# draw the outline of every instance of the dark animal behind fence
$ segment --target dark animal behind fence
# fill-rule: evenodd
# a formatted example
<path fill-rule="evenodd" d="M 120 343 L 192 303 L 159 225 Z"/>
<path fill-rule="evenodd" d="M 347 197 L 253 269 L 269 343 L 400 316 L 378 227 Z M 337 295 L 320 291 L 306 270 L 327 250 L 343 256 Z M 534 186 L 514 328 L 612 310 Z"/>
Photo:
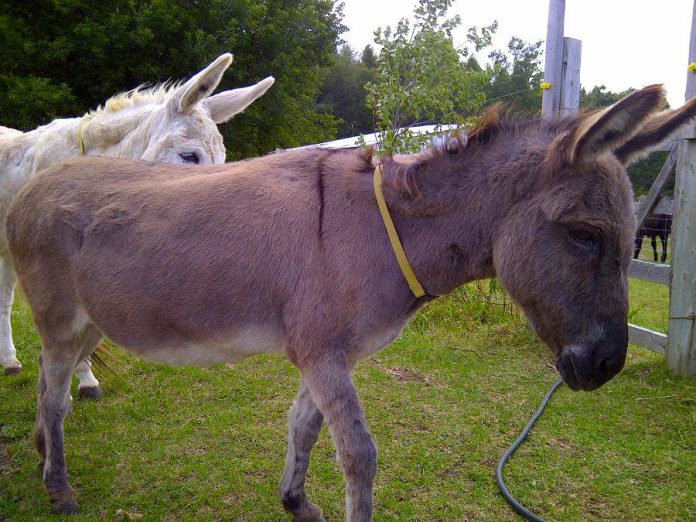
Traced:
<path fill-rule="evenodd" d="M 654 262 L 658 261 L 656 238 L 660 238 L 662 248 L 661 259 L 661 263 L 665 263 L 667 258 L 667 249 L 668 239 L 671 232 L 672 224 L 672 216 L 667 214 L 650 214 L 636 235 L 635 241 L 634 256 L 637 259 L 641 251 L 643 238 L 646 236 L 651 239 L 651 244 L 654 256 Z"/>
<path fill-rule="evenodd" d="M 325 420 L 345 477 L 347 518 L 352 522 L 372 520 L 372 488 L 378 457 L 350 375 L 355 363 L 389 344 L 423 304 L 471 280 L 496 277 L 525 313 L 538 335 L 556 353 L 556 366 L 571 389 L 594 390 L 622 369 L 627 349 L 628 272 L 636 228 L 632 189 L 624 167 L 696 114 L 696 99 L 681 109 L 661 115 L 653 115 L 665 102 L 661 86 L 652 86 L 636 92 L 602 112 L 554 121 L 504 122 L 491 112 L 465 141 L 415 155 L 386 158 L 381 164 L 384 197 L 412 266 L 427 294 L 419 299 L 410 292 L 391 250 L 373 191 L 375 163 L 369 152 L 313 149 L 281 153 L 243 162 L 195 168 L 97 158 L 67 162 L 41 173 L 21 190 L 9 210 L 7 230 L 12 257 L 42 340 L 36 436 L 45 486 L 55 512 L 75 512 L 78 498 L 68 482 L 63 445 L 63 420 L 68 410 L 71 373 L 78 361 L 93 352 L 104 335 L 141 357 L 171 364 L 202 364 L 229 361 L 264 351 L 282 352 L 301 372 L 300 388 L 289 416 L 287 457 L 280 490 L 283 506 L 299 521 L 321 521 L 321 510 L 306 497 L 305 480 L 311 449 Z"/>

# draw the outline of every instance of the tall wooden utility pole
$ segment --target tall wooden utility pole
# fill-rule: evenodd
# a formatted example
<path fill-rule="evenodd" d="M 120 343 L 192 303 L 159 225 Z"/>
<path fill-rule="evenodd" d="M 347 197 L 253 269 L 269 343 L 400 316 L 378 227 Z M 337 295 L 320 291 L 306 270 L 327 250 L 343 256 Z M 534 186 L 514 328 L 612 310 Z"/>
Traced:
<path fill-rule="evenodd" d="M 542 117 L 548 118 L 552 117 L 560 112 L 561 92 L 563 65 L 563 49 L 565 6 L 565 0 L 549 0 L 549 11 L 547 25 L 547 32 L 545 52 L 544 81 L 551 86 L 543 91 L 542 100 Z"/>
<path fill-rule="evenodd" d="M 542 117 L 550 118 L 556 115 L 576 112 L 579 106 L 580 82 L 581 44 L 580 40 L 564 37 L 565 0 L 550 0 L 545 53 L 544 83 L 551 85 L 543 91 L 542 100 Z"/>

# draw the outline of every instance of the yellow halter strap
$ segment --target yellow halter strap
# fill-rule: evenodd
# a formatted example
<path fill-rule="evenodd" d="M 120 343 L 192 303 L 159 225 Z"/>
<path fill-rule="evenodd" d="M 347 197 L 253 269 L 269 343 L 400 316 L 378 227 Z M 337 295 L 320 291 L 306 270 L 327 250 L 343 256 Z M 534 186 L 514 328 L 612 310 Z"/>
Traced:
<path fill-rule="evenodd" d="M 381 170 L 381 166 L 377 166 L 374 171 L 373 182 L 374 190 L 381 216 L 385 226 L 395 257 L 403 275 L 406 280 L 411 291 L 416 298 L 424 297 L 425 292 L 418 280 L 409 263 L 395 228 L 385 201 L 381 187 L 382 181 Z"/>
<path fill-rule="evenodd" d="M 84 156 L 85 152 L 83 136 L 83 131 L 85 127 L 89 121 L 83 117 L 80 123 L 77 133 L 77 137 L 78 151 L 80 156 Z"/>

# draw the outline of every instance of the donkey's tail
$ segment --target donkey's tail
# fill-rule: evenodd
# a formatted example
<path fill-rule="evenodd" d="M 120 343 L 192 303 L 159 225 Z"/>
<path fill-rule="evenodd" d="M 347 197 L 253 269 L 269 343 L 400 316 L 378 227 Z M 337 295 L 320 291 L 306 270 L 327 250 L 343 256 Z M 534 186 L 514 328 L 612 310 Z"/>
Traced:
<path fill-rule="evenodd" d="M 97 348 L 91 355 L 90 358 L 97 371 L 103 375 L 107 372 L 109 373 L 122 383 L 128 386 L 131 385 L 118 369 L 122 362 L 119 352 L 116 349 L 102 341 Z"/>

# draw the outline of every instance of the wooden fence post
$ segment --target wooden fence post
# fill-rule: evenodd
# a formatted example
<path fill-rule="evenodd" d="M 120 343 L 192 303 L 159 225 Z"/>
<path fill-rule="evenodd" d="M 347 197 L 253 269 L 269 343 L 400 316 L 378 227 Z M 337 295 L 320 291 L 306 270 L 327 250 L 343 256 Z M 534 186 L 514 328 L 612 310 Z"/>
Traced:
<path fill-rule="evenodd" d="M 669 368 L 680 376 L 696 376 L 696 126 L 692 125 L 683 133 L 677 163 L 675 187 L 675 210 L 673 226 L 672 261 L 672 277 L 666 358 Z M 689 55 L 689 62 L 696 62 L 696 0 L 693 11 Z M 696 72 L 688 72 L 686 95 L 687 100 L 696 95 Z"/>
<path fill-rule="evenodd" d="M 574 114 L 578 112 L 580 97 L 580 77 L 582 41 L 564 36 L 562 77 L 561 88 L 560 111 L 561 115 L 570 114 Z"/>

